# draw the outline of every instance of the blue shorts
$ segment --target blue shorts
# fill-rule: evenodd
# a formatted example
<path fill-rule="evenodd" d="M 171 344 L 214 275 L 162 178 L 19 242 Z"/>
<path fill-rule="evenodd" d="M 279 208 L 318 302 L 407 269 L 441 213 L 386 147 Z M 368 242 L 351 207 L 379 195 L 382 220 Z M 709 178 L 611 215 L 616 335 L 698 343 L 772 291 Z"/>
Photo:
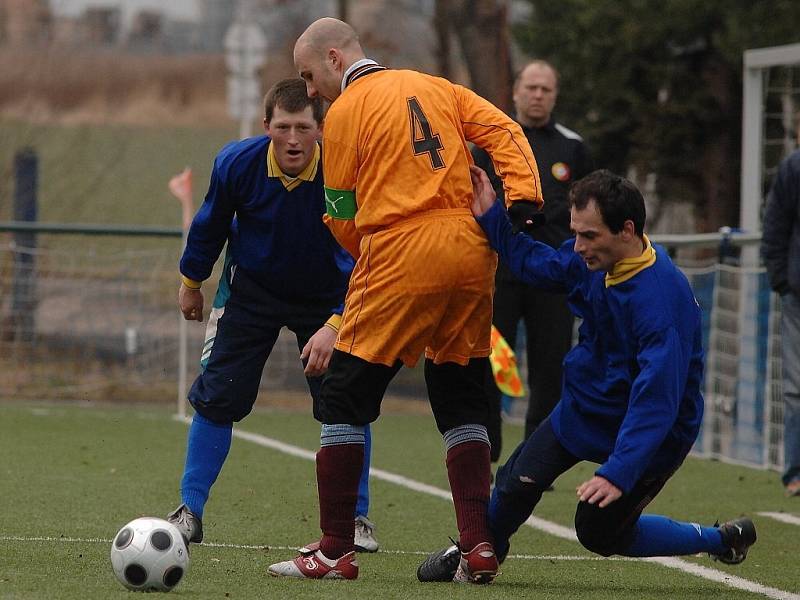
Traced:
<path fill-rule="evenodd" d="M 511 506 L 527 518 L 541 499 L 542 493 L 562 474 L 582 461 L 563 447 L 553 431 L 549 415 L 531 435 L 518 446 L 504 465 L 498 468 L 492 500 L 495 506 Z M 596 504 L 578 501 L 575 514 L 575 526 L 580 538 L 587 535 L 602 540 L 603 555 L 622 554 L 632 541 L 636 524 L 645 507 L 653 500 L 683 461 L 689 449 L 676 453 L 672 467 L 656 473 L 647 473 L 641 477 L 630 491 L 617 500 L 602 509 Z M 494 529 L 495 523 L 490 517 L 490 527 Z M 502 517 L 494 519 L 500 523 Z"/>
<path fill-rule="evenodd" d="M 256 277 L 234 264 L 227 257 L 207 328 L 201 363 L 201 372 L 192 385 L 188 395 L 189 401 L 197 412 L 214 422 L 227 423 L 239 421 L 251 412 L 257 396 L 264 367 L 281 330 L 285 326 L 295 333 L 300 351 L 311 336 L 323 326 L 341 299 L 336 297 L 320 300 L 286 300 L 277 297 L 263 286 Z M 313 400 L 314 417 L 320 421 L 318 402 L 321 377 L 306 377 Z"/>

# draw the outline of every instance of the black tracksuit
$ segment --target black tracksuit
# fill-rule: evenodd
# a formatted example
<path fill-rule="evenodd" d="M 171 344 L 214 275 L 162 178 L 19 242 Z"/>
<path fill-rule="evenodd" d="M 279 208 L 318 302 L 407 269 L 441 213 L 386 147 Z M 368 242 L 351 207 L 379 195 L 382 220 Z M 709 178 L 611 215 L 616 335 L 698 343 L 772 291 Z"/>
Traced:
<path fill-rule="evenodd" d="M 520 319 L 524 320 L 526 332 L 528 376 L 530 399 L 526 416 L 526 439 L 551 411 L 560 398 L 561 384 L 561 363 L 572 342 L 573 317 L 567 306 L 565 295 L 536 290 L 518 281 L 502 263 L 497 268 L 493 322 L 512 348 L 516 348 L 517 326 Z M 594 170 L 587 146 L 579 135 L 559 124 L 552 117 L 545 126 L 538 128 L 522 127 L 537 161 L 544 198 L 544 212 L 548 221 L 534 230 L 533 237 L 556 248 L 570 236 L 570 214 L 567 196 L 569 185 Z M 496 461 L 499 457 L 501 446 L 500 421 L 500 392 L 492 382 L 487 388 L 493 403 L 493 422 L 490 428 L 490 439 L 492 443 L 492 459 Z M 473 153 L 476 164 L 486 170 L 498 196 L 503 197 L 502 181 L 495 173 L 487 153 L 476 146 Z"/>

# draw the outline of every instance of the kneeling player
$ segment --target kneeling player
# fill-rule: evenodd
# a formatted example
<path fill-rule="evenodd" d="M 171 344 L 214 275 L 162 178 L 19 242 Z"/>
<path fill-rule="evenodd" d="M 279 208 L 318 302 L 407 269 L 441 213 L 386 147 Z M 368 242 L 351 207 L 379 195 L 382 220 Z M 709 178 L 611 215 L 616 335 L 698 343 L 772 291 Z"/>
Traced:
<path fill-rule="evenodd" d="M 571 310 L 582 319 L 579 342 L 565 357 L 562 397 L 552 413 L 499 470 L 489 509 L 490 526 L 499 560 L 508 554 L 510 537 L 528 519 L 543 493 L 559 475 L 583 460 L 600 464 L 593 477 L 579 486 L 575 525 L 579 541 L 595 554 L 640 557 L 683 555 L 705 552 L 727 564 L 741 563 L 757 536 L 751 519 L 743 518 L 712 528 L 641 513 L 683 462 L 698 435 L 703 412 L 702 381 L 701 312 L 687 281 L 662 248 L 651 244 L 644 234 L 645 206 L 641 193 L 630 182 L 607 171 L 596 171 L 575 184 L 570 192 L 571 226 L 575 236 L 557 250 L 514 232 L 483 171 L 472 168 L 475 195 L 471 208 L 495 250 L 520 280 L 539 288 L 567 293 Z M 452 580 L 460 559 L 453 546 L 429 557 L 417 571 L 421 581 Z"/>

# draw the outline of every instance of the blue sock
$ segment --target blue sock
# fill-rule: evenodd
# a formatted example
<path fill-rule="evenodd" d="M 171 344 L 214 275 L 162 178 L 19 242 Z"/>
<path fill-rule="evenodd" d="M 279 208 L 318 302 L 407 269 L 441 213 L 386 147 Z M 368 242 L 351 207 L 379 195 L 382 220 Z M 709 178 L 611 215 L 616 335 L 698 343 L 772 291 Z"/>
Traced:
<path fill-rule="evenodd" d="M 362 516 L 367 517 L 369 509 L 369 474 L 371 450 L 371 433 L 370 426 L 366 424 L 365 431 L 364 464 L 359 482 L 357 503 L 356 505 L 355 516 Z"/>
<path fill-rule="evenodd" d="M 220 472 L 231 445 L 232 433 L 232 424 L 217 424 L 196 413 L 191 424 L 188 436 L 186 460 L 183 477 L 181 483 L 181 492 L 182 500 L 194 514 L 202 518 L 204 507 L 209 495 L 211 487 L 216 480 Z"/>
<path fill-rule="evenodd" d="M 703 552 L 718 554 L 727 550 L 717 527 L 703 527 L 695 523 L 678 522 L 663 516 L 655 515 L 641 515 L 635 527 L 635 537 L 630 546 L 621 554 L 625 556 L 636 557 L 671 556 L 688 555 Z"/>

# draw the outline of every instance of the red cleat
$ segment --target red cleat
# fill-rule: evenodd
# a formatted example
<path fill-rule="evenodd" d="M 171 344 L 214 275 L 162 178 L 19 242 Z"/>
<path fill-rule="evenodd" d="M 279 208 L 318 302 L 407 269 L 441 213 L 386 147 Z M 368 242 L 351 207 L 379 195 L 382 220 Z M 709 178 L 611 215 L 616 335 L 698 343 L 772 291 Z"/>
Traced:
<path fill-rule="evenodd" d="M 461 559 L 453 581 L 460 583 L 490 584 L 498 574 L 499 563 L 493 547 L 489 542 L 483 542 L 478 544 L 469 552 L 461 552 Z"/>
<path fill-rule="evenodd" d="M 319 543 L 315 542 L 300 549 L 300 555 L 291 560 L 276 563 L 268 566 L 268 573 L 273 576 L 281 576 L 314 579 L 345 579 L 352 580 L 358 577 L 358 564 L 355 551 L 350 552 L 337 559 L 328 559 L 319 548 Z"/>

